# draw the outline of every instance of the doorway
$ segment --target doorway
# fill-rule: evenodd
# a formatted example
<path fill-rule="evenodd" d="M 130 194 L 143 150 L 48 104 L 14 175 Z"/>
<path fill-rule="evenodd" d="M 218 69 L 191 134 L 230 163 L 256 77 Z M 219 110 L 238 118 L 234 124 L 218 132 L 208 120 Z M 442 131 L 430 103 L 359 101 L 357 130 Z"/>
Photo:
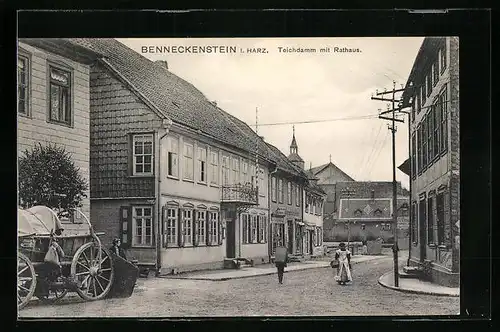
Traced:
<path fill-rule="evenodd" d="M 230 220 L 226 220 L 226 257 L 229 258 L 235 258 L 236 249 L 235 245 L 236 243 L 235 220 L 233 219 L 228 219 Z"/>
<path fill-rule="evenodd" d="M 292 220 L 288 220 L 287 222 L 288 234 L 288 243 L 287 245 L 288 249 L 288 253 L 292 254 L 293 252 L 293 242 L 294 237 L 293 226 L 293 222 Z"/>
<path fill-rule="evenodd" d="M 426 213 L 427 209 L 426 204 L 426 200 L 424 199 L 419 201 L 419 238 L 420 246 L 419 244 L 420 252 L 420 261 L 423 262 L 426 258 L 426 242 L 427 226 Z"/>
<path fill-rule="evenodd" d="M 313 244 L 314 246 L 313 239 L 313 231 L 309 231 L 308 233 L 309 239 L 309 246 L 308 251 L 309 249 L 309 254 L 312 254 L 313 252 Z"/>

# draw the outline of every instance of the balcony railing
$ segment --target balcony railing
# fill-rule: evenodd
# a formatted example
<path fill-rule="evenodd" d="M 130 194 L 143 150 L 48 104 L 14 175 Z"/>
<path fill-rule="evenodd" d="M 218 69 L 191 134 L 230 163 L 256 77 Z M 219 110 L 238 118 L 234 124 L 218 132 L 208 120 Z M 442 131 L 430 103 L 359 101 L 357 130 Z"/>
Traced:
<path fill-rule="evenodd" d="M 222 192 L 221 203 L 239 203 L 251 205 L 258 205 L 258 189 L 251 184 L 236 184 L 232 185 L 222 185 Z"/>

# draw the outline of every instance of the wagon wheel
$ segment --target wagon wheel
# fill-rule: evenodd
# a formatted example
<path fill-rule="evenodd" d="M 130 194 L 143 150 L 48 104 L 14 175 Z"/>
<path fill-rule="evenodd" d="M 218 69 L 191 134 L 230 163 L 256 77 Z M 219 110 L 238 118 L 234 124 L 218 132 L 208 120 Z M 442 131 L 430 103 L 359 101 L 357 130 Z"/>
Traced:
<path fill-rule="evenodd" d="M 48 304 L 52 304 L 55 303 L 62 298 L 68 293 L 68 289 L 49 289 L 49 293 L 47 294 L 41 295 L 37 295 L 41 302 Z"/>
<path fill-rule="evenodd" d="M 107 249 L 102 248 L 99 252 L 99 246 L 94 242 L 88 242 L 80 247 L 75 254 L 71 266 L 71 277 L 76 281 L 79 286 L 76 290 L 80 297 L 86 300 L 96 300 L 104 298 L 107 295 L 111 288 L 114 277 L 114 268 L 111 256 Z"/>
<path fill-rule="evenodd" d="M 21 253 L 18 253 L 17 284 L 17 297 L 18 309 L 23 308 L 29 301 L 32 297 L 35 291 L 36 285 L 36 273 L 33 265 L 27 256 Z"/>

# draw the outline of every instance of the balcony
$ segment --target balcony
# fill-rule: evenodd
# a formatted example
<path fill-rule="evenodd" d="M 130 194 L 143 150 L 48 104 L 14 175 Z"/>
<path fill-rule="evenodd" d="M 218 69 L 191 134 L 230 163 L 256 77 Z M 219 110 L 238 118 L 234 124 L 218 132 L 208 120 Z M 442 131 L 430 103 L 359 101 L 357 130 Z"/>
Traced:
<path fill-rule="evenodd" d="M 232 185 L 222 185 L 222 192 L 221 203 L 234 203 L 244 205 L 258 205 L 258 189 L 251 184 L 236 184 Z"/>

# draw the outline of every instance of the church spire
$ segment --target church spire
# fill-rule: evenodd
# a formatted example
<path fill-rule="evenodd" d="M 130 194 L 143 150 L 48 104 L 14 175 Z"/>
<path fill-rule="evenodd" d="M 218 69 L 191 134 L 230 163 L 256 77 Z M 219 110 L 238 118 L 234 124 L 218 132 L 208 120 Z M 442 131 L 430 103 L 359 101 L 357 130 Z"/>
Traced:
<path fill-rule="evenodd" d="M 298 148 L 295 136 L 295 128 L 293 124 L 293 134 L 292 141 L 290 147 L 290 154 L 298 154 Z"/>

